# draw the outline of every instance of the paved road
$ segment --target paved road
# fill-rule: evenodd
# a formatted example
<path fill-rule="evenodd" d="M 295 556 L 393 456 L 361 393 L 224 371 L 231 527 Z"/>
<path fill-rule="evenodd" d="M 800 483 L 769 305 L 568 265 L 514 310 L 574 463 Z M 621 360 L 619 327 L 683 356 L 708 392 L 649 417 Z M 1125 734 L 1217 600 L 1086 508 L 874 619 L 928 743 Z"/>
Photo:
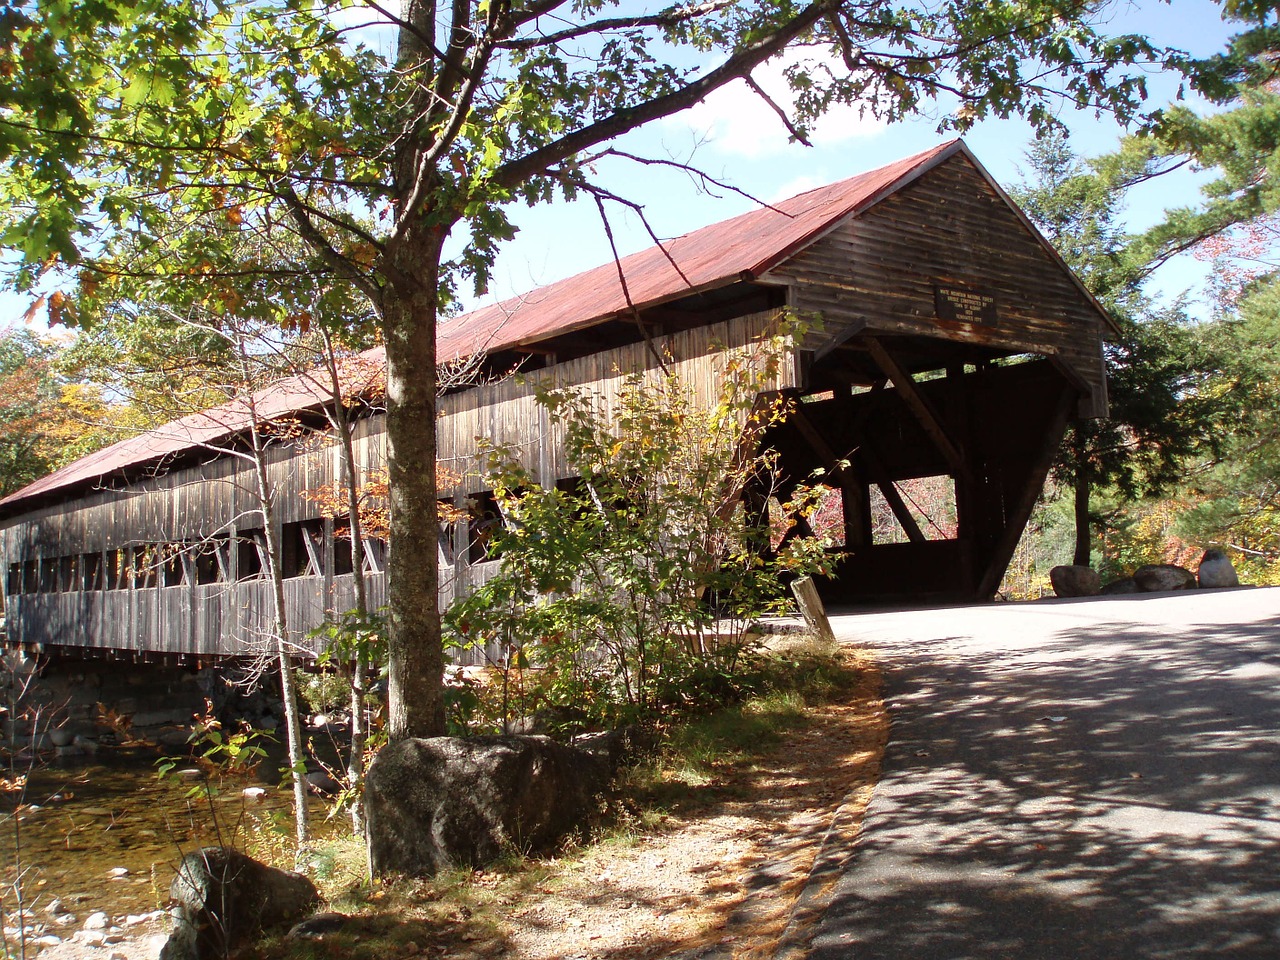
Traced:
<path fill-rule="evenodd" d="M 1280 959 L 1280 588 L 961 608 L 836 618 L 837 633 L 881 652 L 892 724 L 883 779 L 869 809 L 863 834 L 814 940 L 813 960 L 930 960 L 934 958 L 1261 958 Z"/>

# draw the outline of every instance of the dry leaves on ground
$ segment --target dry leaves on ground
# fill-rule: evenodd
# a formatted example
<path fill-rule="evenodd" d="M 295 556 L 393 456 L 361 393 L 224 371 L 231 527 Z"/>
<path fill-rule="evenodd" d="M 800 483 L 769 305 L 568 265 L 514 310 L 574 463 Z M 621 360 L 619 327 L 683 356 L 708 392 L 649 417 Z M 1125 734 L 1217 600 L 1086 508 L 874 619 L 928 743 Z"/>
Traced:
<path fill-rule="evenodd" d="M 879 676 L 869 656 L 848 652 L 858 680 L 835 702 L 812 708 L 809 724 L 787 736 L 748 766 L 726 765 L 706 788 L 711 801 L 667 818 L 659 831 L 622 844 L 602 843 L 562 866 L 554 882 L 508 897 L 509 912 L 492 937 L 475 945 L 477 954 L 535 960 L 639 960 L 688 951 L 733 958 L 773 957 L 786 944 L 803 941 L 805 929 L 834 878 L 824 871 L 848 853 L 879 772 L 888 723 L 879 695 Z"/>

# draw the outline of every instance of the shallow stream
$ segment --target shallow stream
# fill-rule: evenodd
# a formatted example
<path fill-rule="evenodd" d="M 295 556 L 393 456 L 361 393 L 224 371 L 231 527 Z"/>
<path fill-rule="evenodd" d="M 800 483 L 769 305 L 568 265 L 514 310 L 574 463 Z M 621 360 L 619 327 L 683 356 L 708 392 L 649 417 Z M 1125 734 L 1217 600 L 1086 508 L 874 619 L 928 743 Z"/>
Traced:
<path fill-rule="evenodd" d="M 157 775 L 157 749 L 141 747 L 105 747 L 94 756 L 71 763 L 38 763 L 29 773 L 24 788 L 0 793 L 0 875 L 3 879 L 0 901 L 9 910 L 16 906 L 14 883 L 21 874 L 24 905 L 38 912 L 56 897 L 81 916 L 99 909 L 116 918 L 155 910 L 167 903 L 169 886 L 181 856 L 202 846 L 228 842 L 260 857 L 271 851 L 283 857 L 292 849 L 291 793 L 259 779 L 184 782 L 174 775 L 162 780 Z M 327 830 L 324 805 L 316 798 L 311 808 L 313 823 Z M 266 788 L 261 800 L 246 799 L 242 791 L 251 785 Z M 4 772 L 5 785 L 12 786 L 13 773 L 23 768 Z"/>

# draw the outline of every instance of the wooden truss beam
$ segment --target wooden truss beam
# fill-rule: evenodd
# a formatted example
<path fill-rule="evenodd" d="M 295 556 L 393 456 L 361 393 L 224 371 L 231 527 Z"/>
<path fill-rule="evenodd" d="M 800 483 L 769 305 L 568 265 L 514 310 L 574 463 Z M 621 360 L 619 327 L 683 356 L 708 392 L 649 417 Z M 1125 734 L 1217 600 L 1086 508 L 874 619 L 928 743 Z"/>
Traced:
<path fill-rule="evenodd" d="M 893 357 L 877 338 L 867 336 L 864 341 L 873 359 L 894 385 L 904 401 L 951 467 L 955 476 L 970 480 L 971 472 L 960 444 L 949 435 L 945 427 L 910 375 Z"/>
<path fill-rule="evenodd" d="M 859 454 L 866 464 L 872 479 L 880 489 L 895 516 L 912 542 L 919 543 L 927 540 L 888 474 L 879 458 L 865 441 L 859 446 Z M 862 480 L 848 462 L 838 457 L 798 403 L 790 418 L 828 470 L 840 475 L 842 487 L 846 485 L 861 486 Z"/>
<path fill-rule="evenodd" d="M 1056 455 L 1064 432 L 1078 399 L 1078 393 L 1065 386 L 1054 412 L 1050 427 L 1043 435 L 1044 441 L 1031 466 L 1025 485 L 1019 492 L 1006 516 L 1004 528 L 991 553 L 977 591 L 978 599 L 984 599 L 994 595 L 1027 524 Z"/>

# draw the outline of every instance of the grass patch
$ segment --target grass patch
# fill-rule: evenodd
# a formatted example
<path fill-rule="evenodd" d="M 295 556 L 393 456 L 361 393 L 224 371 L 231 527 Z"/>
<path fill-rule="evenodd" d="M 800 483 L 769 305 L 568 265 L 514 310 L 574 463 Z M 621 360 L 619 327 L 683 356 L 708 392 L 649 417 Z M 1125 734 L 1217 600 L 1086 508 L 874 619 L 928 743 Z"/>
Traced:
<path fill-rule="evenodd" d="M 787 734 L 807 726 L 809 706 L 829 701 L 853 685 L 856 675 L 843 658 L 825 648 L 801 645 L 780 653 L 766 653 L 755 657 L 743 670 L 743 686 L 755 691 L 739 702 L 689 720 L 669 730 L 659 755 L 629 770 L 623 790 L 636 799 L 639 812 L 648 809 L 650 818 L 661 812 L 687 810 L 692 805 L 724 799 L 718 791 L 724 770 L 744 764 L 784 739 Z"/>
<path fill-rule="evenodd" d="M 641 843 L 680 822 L 675 817 L 705 810 L 750 790 L 734 773 L 753 770 L 790 735 L 810 725 L 810 707 L 834 699 L 853 686 L 858 676 L 843 656 L 823 650 L 794 646 L 784 651 L 758 654 L 742 665 L 743 693 L 730 704 L 691 718 L 685 712 L 661 731 L 660 747 L 620 775 L 611 814 L 589 846 L 567 848 L 555 859 L 525 860 L 515 856 L 479 871 L 453 871 L 427 880 L 409 879 L 369 886 L 365 880 L 364 844 L 349 837 L 322 843 L 311 860 L 312 873 L 331 909 L 356 918 L 351 929 L 313 943 L 274 938 L 241 952 L 242 960 L 321 960 L 342 957 L 364 960 L 443 954 L 468 960 L 499 956 L 510 946 L 508 918 L 522 906 L 556 894 L 584 872 L 607 870 L 613 850 Z"/>

